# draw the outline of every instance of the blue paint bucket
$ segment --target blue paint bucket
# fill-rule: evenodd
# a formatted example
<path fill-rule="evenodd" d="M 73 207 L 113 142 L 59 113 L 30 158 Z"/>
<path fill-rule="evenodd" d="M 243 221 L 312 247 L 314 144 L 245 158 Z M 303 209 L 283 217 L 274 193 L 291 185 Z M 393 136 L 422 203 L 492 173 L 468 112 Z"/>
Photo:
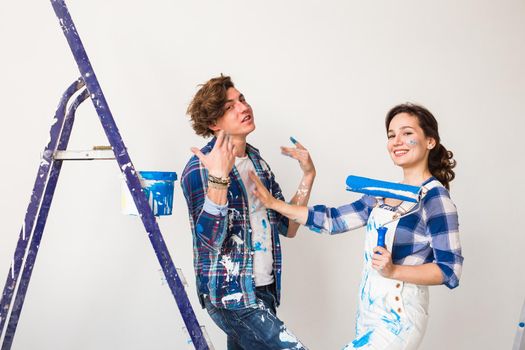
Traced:
<path fill-rule="evenodd" d="M 139 177 L 144 193 L 155 216 L 163 216 L 172 214 L 174 187 L 174 183 L 177 178 L 177 174 L 173 172 L 147 171 L 139 171 Z M 123 181 L 122 188 L 122 212 L 126 215 L 139 215 L 132 197 L 125 181 Z"/>

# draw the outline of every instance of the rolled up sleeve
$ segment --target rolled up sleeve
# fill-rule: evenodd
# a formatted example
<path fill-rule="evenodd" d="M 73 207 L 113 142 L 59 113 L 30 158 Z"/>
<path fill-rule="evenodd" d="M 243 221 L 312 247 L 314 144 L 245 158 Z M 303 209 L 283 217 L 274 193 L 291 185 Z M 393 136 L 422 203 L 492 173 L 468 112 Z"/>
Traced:
<path fill-rule="evenodd" d="M 374 197 L 364 196 L 362 198 L 352 203 L 337 207 L 329 207 L 322 205 L 317 205 L 309 208 L 307 221 L 305 225 L 313 231 L 320 233 L 338 234 L 358 228 L 365 225 L 375 202 Z"/>
<path fill-rule="evenodd" d="M 434 255 L 434 261 L 442 271 L 443 277 L 443 284 L 452 289 L 458 286 L 461 275 L 463 262 L 464 259 L 462 255 L 459 233 L 459 224 L 458 215 L 456 207 L 448 195 L 448 192 L 443 192 L 438 195 L 434 196 L 429 200 L 428 205 L 429 209 L 427 215 L 427 228 L 431 237 L 431 244 Z"/>

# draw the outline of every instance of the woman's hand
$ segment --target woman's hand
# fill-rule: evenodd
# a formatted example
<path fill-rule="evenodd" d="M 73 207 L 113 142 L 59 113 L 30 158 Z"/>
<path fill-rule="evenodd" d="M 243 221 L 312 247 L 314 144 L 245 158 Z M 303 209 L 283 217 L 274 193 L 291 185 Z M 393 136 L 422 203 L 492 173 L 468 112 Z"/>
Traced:
<path fill-rule="evenodd" d="M 218 134 L 214 147 L 207 155 L 203 154 L 198 148 L 192 147 L 191 150 L 199 159 L 203 164 L 211 175 L 222 178 L 228 177 L 232 169 L 235 162 L 235 147 L 232 143 L 230 137 L 221 130 Z"/>
<path fill-rule="evenodd" d="M 374 253 L 372 257 L 372 267 L 380 273 L 383 277 L 388 278 L 393 278 L 396 265 L 393 264 L 391 254 L 388 250 L 382 247 L 378 246 L 373 249 Z"/>
<path fill-rule="evenodd" d="M 255 172 L 251 171 L 250 170 L 249 175 L 250 179 L 254 182 L 255 186 L 253 193 L 261 202 L 266 208 L 271 209 L 275 209 L 275 205 L 280 201 L 274 198 L 268 190 L 263 184 Z"/>
<path fill-rule="evenodd" d="M 289 156 L 299 161 L 299 163 L 304 175 L 308 176 L 315 175 L 316 173 L 315 167 L 312 160 L 308 150 L 300 143 L 296 140 L 294 138 L 290 138 L 293 143 L 294 143 L 295 147 L 287 147 L 281 146 L 281 153 L 285 155 Z"/>

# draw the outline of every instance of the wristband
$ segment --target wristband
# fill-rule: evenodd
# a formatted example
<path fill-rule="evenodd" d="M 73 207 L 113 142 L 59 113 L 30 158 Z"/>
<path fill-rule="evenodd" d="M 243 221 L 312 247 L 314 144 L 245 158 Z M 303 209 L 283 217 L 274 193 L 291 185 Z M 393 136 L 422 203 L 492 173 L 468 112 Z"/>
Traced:
<path fill-rule="evenodd" d="M 230 183 L 230 178 L 229 176 L 224 178 L 214 176 L 210 174 L 208 174 L 208 182 L 228 186 Z"/>
<path fill-rule="evenodd" d="M 228 188 L 228 184 L 223 184 L 215 182 L 208 180 L 208 187 L 221 190 L 226 189 Z"/>

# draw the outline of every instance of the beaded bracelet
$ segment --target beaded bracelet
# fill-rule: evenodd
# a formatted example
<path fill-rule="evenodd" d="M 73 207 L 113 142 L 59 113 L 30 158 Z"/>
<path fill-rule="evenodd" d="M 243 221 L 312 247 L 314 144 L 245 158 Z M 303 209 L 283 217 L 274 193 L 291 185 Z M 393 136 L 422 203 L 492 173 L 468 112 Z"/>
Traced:
<path fill-rule="evenodd" d="M 226 189 L 228 188 L 228 184 L 221 184 L 208 180 L 208 187 L 221 190 Z"/>
<path fill-rule="evenodd" d="M 230 183 L 230 178 L 229 176 L 224 178 L 214 176 L 210 174 L 208 174 L 208 182 L 214 183 L 216 184 L 228 186 Z"/>

